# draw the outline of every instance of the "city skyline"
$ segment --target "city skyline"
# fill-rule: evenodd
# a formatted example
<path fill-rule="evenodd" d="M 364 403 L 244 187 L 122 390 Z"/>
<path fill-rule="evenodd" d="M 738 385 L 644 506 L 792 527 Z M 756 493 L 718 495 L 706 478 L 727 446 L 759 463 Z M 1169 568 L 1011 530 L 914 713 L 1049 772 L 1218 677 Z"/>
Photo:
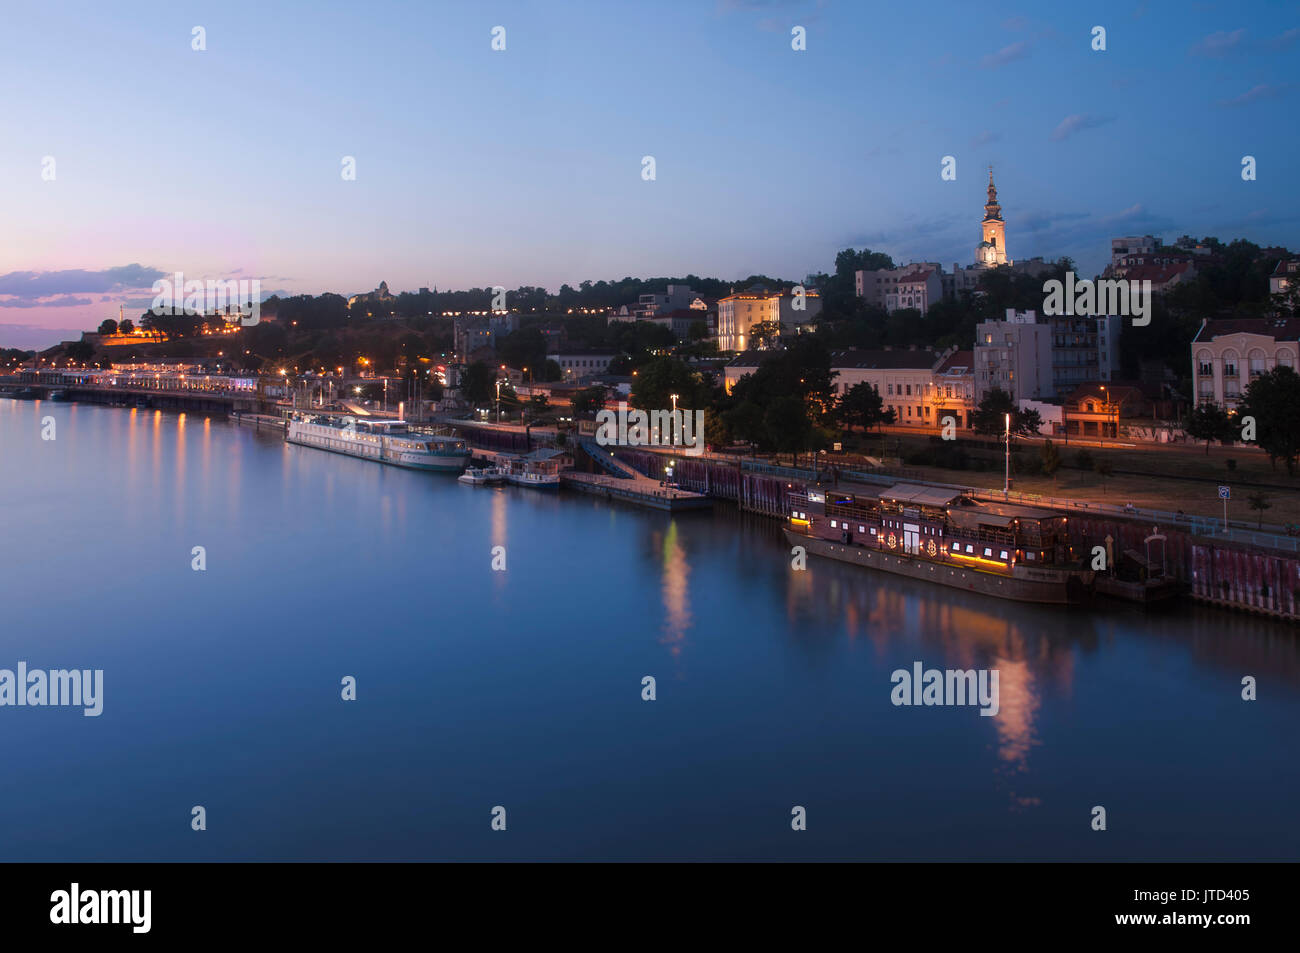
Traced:
<path fill-rule="evenodd" d="M 76 18 L 37 9 L 18 11 L 4 40 L 6 71 L 38 78 L 10 108 L 11 134 L 0 157 L 10 213 L 0 249 L 0 346 L 12 344 L 16 325 L 62 333 L 148 305 L 151 280 L 179 271 L 196 277 L 259 278 L 265 292 L 356 294 L 385 281 L 395 290 L 535 285 L 689 274 L 739 280 L 755 272 L 791 279 L 832 268 L 837 250 L 862 246 L 908 260 L 972 264 L 989 163 L 996 171 L 1010 258 L 1071 256 L 1085 273 L 1100 272 L 1116 235 L 1245 237 L 1262 245 L 1295 245 L 1296 197 L 1282 171 L 1297 145 L 1294 125 L 1272 121 L 1295 95 L 1292 62 L 1300 33 L 1295 5 L 1185 11 L 1168 4 L 1100 4 L 1043 15 L 1027 3 L 989 11 L 952 5 L 917 31 L 907 10 L 867 11 L 838 3 L 728 1 L 642 10 L 578 3 L 542 12 L 514 3 L 478 10 L 385 4 L 361 25 L 299 5 L 268 11 L 242 4 L 179 14 L 162 5 L 128 23 L 87 4 Z M 22 39 L 55 32 L 64 45 L 54 72 L 43 46 Z M 1243 181 L 1240 161 L 1249 154 L 1258 162 L 1258 179 Z M 940 178 L 943 156 L 956 158 L 956 181 Z M 790 48 L 795 26 L 806 30 L 806 50 Z M 1106 51 L 1091 49 L 1097 25 L 1106 28 Z M 505 26 L 505 50 L 492 50 L 495 26 Z M 655 179 L 642 178 L 644 155 L 655 157 Z M 346 156 L 355 157 L 356 179 L 339 174 Z M 192 50 L 195 26 L 202 26 L 205 50 Z"/>

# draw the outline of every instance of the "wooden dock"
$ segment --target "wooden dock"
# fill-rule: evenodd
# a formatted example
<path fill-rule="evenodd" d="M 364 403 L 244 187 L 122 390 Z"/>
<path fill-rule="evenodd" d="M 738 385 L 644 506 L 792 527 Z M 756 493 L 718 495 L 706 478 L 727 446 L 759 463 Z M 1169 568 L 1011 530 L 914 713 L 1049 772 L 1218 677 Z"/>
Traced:
<path fill-rule="evenodd" d="M 672 512 L 710 508 L 713 500 L 702 494 L 660 485 L 658 481 L 647 478 L 621 479 L 600 474 L 591 474 L 573 471 L 561 472 L 561 485 L 570 489 L 611 500 L 619 500 L 636 505 Z"/>

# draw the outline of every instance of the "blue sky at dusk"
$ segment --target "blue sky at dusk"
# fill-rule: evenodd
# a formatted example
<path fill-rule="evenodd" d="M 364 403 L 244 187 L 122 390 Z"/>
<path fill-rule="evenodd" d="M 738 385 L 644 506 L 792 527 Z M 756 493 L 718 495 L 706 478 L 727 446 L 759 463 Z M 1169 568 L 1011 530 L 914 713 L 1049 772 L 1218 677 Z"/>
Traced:
<path fill-rule="evenodd" d="M 1300 3 L 1236 3 L 882 4 L 837 0 L 708 0 L 648 3 L 533 0 L 519 3 L 98 3 L 9 5 L 0 39 L 4 138 L 0 143 L 0 345 L 18 343 L 9 324 L 74 329 L 147 307 L 152 276 L 181 270 L 190 278 L 260 277 L 264 291 L 358 293 L 387 280 L 392 289 L 541 285 L 690 273 L 738 279 L 757 272 L 792 279 L 830 268 L 839 248 L 867 246 L 905 260 L 972 263 L 989 162 L 995 169 L 1012 258 L 1072 256 L 1091 275 L 1107 260 L 1110 236 L 1152 233 L 1171 241 L 1184 233 L 1299 247 Z M 957 181 L 940 181 L 941 156 L 957 157 Z M 1257 157 L 1258 181 L 1241 180 L 1242 156 Z M 791 51 L 792 26 L 807 28 L 807 51 Z M 1107 51 L 1090 49 L 1092 26 L 1107 28 Z M 642 181 L 641 156 L 655 156 L 657 180 Z M 356 181 L 341 179 L 342 156 L 356 157 Z M 505 26 L 507 50 L 491 50 L 491 29 Z M 193 26 L 205 27 L 207 51 L 191 50 Z M 55 180 L 41 179 L 44 156 L 55 158 Z"/>

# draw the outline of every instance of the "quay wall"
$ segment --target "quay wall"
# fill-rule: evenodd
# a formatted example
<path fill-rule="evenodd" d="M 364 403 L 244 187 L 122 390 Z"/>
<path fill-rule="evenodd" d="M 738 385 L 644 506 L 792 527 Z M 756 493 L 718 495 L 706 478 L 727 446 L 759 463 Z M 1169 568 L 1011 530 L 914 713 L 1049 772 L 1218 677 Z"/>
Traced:
<path fill-rule="evenodd" d="M 1165 564 L 1167 573 L 1182 582 L 1191 598 L 1225 608 L 1249 611 L 1292 621 L 1300 621 L 1300 556 L 1223 538 L 1194 535 L 1188 528 L 1160 524 L 1157 531 L 1167 539 L 1153 541 L 1149 551 L 1152 562 Z M 737 502 L 743 511 L 779 518 L 785 516 L 789 492 L 803 492 L 812 474 L 801 480 L 748 472 L 742 464 L 675 456 L 674 479 L 682 488 Z M 1110 535 L 1115 559 L 1126 549 L 1147 555 L 1146 539 L 1154 530 L 1150 521 L 1102 516 L 1082 516 L 1070 511 L 1068 524 L 1071 544 L 1079 555 L 1086 555 Z M 619 458 L 651 478 L 663 479 L 669 458 L 661 453 L 623 448 L 618 451 Z"/>

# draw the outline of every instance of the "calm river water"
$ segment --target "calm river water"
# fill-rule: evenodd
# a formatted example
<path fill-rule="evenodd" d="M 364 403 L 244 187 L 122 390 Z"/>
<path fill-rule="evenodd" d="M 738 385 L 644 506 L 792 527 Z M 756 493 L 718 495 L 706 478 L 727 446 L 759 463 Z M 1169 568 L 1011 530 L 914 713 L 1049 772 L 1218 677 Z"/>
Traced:
<path fill-rule="evenodd" d="M 86 718 L 79 707 L 0 706 L 0 860 L 782 859 L 1294 859 L 1300 856 L 1300 641 L 1290 625 L 1186 605 L 1156 615 L 1122 607 L 1079 611 L 1021 606 L 814 560 L 795 573 L 775 522 L 740 517 L 732 508 L 674 518 L 570 495 L 478 487 L 309 449 L 213 418 L 0 398 L 0 669 L 103 669 L 102 715 Z M 970 707 L 894 707 L 891 672 L 924 667 L 997 669 L 1001 710 L 991 718 Z M 1241 680 L 1258 679 L 1258 701 L 1242 701 Z M 657 700 L 642 701 L 642 678 L 656 678 Z M 793 807 L 806 808 L 807 830 L 791 830 Z M 193 806 L 206 809 L 206 831 L 191 829 Z M 1107 830 L 1091 830 L 1096 805 L 1107 809 Z M 492 571 L 494 546 L 505 547 L 506 571 Z M 506 831 L 491 829 L 494 807 L 506 808 Z M 205 547 L 206 571 L 192 570 L 194 546 Z M 356 678 L 356 700 L 341 698 L 344 677 Z M 53 417 L 55 440 L 42 440 L 42 417 Z"/>

